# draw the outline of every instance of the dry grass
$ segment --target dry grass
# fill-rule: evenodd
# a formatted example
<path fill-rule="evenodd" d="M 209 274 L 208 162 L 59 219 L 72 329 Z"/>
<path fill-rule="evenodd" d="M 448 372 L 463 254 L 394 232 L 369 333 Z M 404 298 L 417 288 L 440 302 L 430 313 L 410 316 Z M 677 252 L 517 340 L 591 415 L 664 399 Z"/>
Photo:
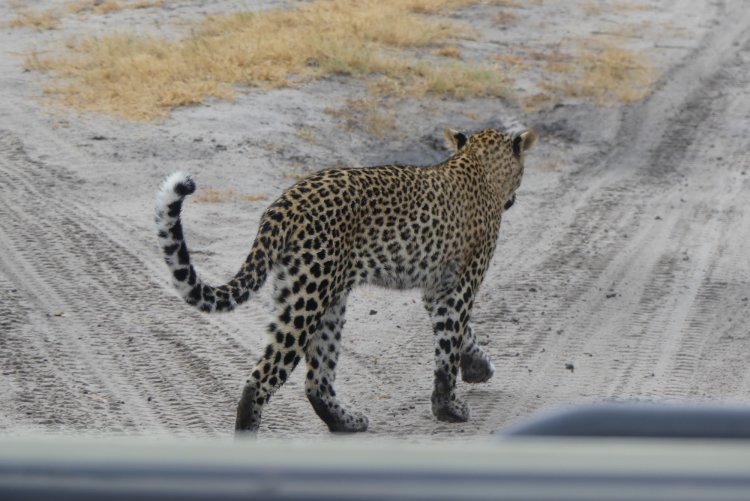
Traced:
<path fill-rule="evenodd" d="M 512 71 L 516 71 L 525 68 L 529 67 L 529 61 L 525 58 L 519 55 L 510 53 L 508 54 L 498 54 L 493 56 L 493 60 L 500 64 L 504 70 Z"/>
<path fill-rule="evenodd" d="M 504 7 L 518 8 L 522 8 L 525 4 L 519 0 L 503 0 L 496 2 L 496 3 Z"/>
<path fill-rule="evenodd" d="M 250 194 L 240 193 L 233 189 L 223 190 L 219 190 L 209 187 L 200 189 L 195 198 L 195 201 L 201 203 L 226 203 L 243 201 L 244 202 L 254 202 L 268 199 L 266 194 Z"/>
<path fill-rule="evenodd" d="M 602 15 L 605 11 L 605 7 L 600 2 L 590 1 L 583 5 L 583 9 L 584 13 L 588 16 L 598 16 Z"/>
<path fill-rule="evenodd" d="M 40 30 L 47 30 L 56 28 L 59 24 L 60 20 L 60 16 L 54 12 L 49 11 L 38 13 L 22 10 L 17 13 L 14 19 L 10 21 L 7 25 L 12 28 L 27 27 L 31 27 Z"/>
<path fill-rule="evenodd" d="M 139 0 L 127 2 L 122 2 L 115 0 L 84 0 L 70 3 L 68 7 L 70 11 L 76 13 L 88 10 L 92 10 L 101 13 L 106 13 L 129 9 L 139 9 L 157 7 L 161 7 L 166 4 L 166 0 Z"/>
<path fill-rule="evenodd" d="M 81 40 L 74 45 L 72 52 L 61 57 L 46 57 L 38 53 L 29 55 L 27 68 L 50 71 L 59 79 L 46 90 L 66 104 L 77 109 L 109 112 L 132 119 L 149 119 L 167 114 L 173 107 L 198 103 L 210 96 L 230 99 L 235 93 L 235 84 L 273 88 L 293 85 L 332 74 L 339 74 L 365 78 L 379 76 L 386 78 L 403 93 L 417 96 L 432 93 L 461 97 L 472 95 L 495 96 L 506 94 L 505 82 L 495 68 L 438 60 L 416 64 L 411 51 L 440 44 L 465 34 L 463 28 L 440 18 L 422 14 L 448 11 L 478 0 L 362 0 L 356 3 L 345 0 L 315 0 L 293 9 L 238 13 L 207 18 L 190 37 L 180 41 L 171 41 L 164 38 L 116 34 L 97 39 Z"/>
<path fill-rule="evenodd" d="M 389 111 L 387 107 L 383 107 L 382 104 L 372 100 L 366 100 L 363 104 L 364 116 L 363 123 L 366 130 L 373 135 L 380 137 L 393 137 L 398 131 L 397 121 L 393 113 Z"/>
<path fill-rule="evenodd" d="M 608 14 L 619 11 L 645 11 L 654 9 L 651 5 L 644 4 L 628 0 L 626 1 L 620 0 L 622 1 L 609 1 L 605 2 L 595 1 L 589 1 L 583 5 L 584 12 L 588 15 L 593 16 L 599 16 L 604 14 Z"/>
<path fill-rule="evenodd" d="M 138 9 L 164 6 L 167 0 L 140 0 L 128 2 L 119 2 L 115 0 L 83 0 L 79 1 L 67 2 L 63 5 L 40 12 L 36 12 L 29 9 L 21 2 L 11 3 L 11 7 L 16 10 L 16 17 L 6 25 L 12 28 L 31 27 L 41 30 L 58 28 L 63 17 L 68 13 L 78 13 L 86 11 L 92 11 L 98 13 L 105 13 L 128 9 Z"/>
<path fill-rule="evenodd" d="M 647 97 L 659 76 L 648 53 L 644 51 L 626 49 L 612 44 L 606 37 L 597 37 L 567 39 L 545 50 L 526 51 L 524 61 L 541 74 L 538 86 L 544 92 L 536 92 L 523 97 L 523 103 L 526 110 L 530 111 L 551 107 L 567 98 L 582 98 L 592 100 L 601 105 L 606 106 L 637 101 Z"/>
<path fill-rule="evenodd" d="M 314 130 L 309 127 L 303 126 L 296 129 L 295 134 L 300 138 L 308 142 L 313 143 L 316 139 L 316 135 Z"/>
<path fill-rule="evenodd" d="M 392 111 L 392 103 L 371 97 L 355 99 L 347 100 L 346 104 L 343 108 L 337 109 L 329 108 L 324 111 L 330 115 L 342 120 L 347 129 L 360 128 L 373 135 L 380 137 L 392 137 L 397 133 L 398 129 L 397 119 Z"/>
<path fill-rule="evenodd" d="M 189 36 L 181 40 L 122 33 L 74 41 L 62 55 L 34 51 L 27 56 L 26 68 L 51 72 L 53 78 L 45 90 L 57 101 L 79 110 L 108 112 L 131 119 L 150 119 L 167 115 L 174 107 L 199 103 L 212 96 L 229 100 L 249 87 L 266 89 L 293 86 L 334 74 L 360 80 L 380 101 L 367 98 L 340 112 L 349 124 L 379 136 L 390 135 L 398 123 L 381 103 L 404 97 L 419 97 L 429 94 L 453 98 L 509 96 L 510 76 L 532 82 L 518 97 L 529 110 L 549 107 L 566 98 L 584 98 L 606 105 L 641 99 L 649 93 L 656 77 L 648 55 L 612 44 L 638 35 L 633 24 L 622 24 L 608 31 L 592 32 L 591 37 L 567 39 L 533 52 L 516 46 L 481 63 L 469 62 L 455 41 L 475 35 L 470 28 L 440 16 L 481 0 L 311 0 L 293 3 L 297 8 L 237 13 L 209 17 L 192 28 Z M 167 1 L 81 0 L 65 3 L 72 12 L 108 12 L 125 8 L 143 8 L 164 5 Z M 581 0 L 578 4 L 583 11 L 597 15 L 649 9 L 648 5 L 634 2 Z M 544 0 L 485 0 L 499 7 L 494 23 L 514 23 L 529 4 L 541 4 Z M 302 129 L 296 132 L 304 140 L 308 131 Z"/>
<path fill-rule="evenodd" d="M 455 98 L 505 96 L 509 96 L 508 83 L 498 67 L 490 65 L 475 65 L 458 62 L 454 62 L 435 66 L 424 64 L 420 65 L 415 72 L 418 79 L 412 86 L 418 95 L 431 94 L 446 96 Z"/>
<path fill-rule="evenodd" d="M 592 33 L 592 35 L 598 36 L 609 37 L 613 39 L 642 39 L 642 32 L 649 23 L 645 21 L 643 21 L 637 24 L 622 24 L 613 29 L 601 30 Z"/>
<path fill-rule="evenodd" d="M 435 52 L 438 56 L 456 59 L 461 59 L 461 51 L 459 47 L 453 45 L 449 45 L 440 48 Z"/>
<path fill-rule="evenodd" d="M 646 54 L 617 47 L 607 44 L 588 44 L 581 45 L 581 51 L 569 62 L 559 62 L 549 67 L 553 71 L 571 76 L 564 78 L 562 84 L 558 84 L 567 96 L 594 98 L 600 104 L 604 105 L 625 102 L 632 102 L 642 99 L 650 93 L 657 76 L 656 72 Z"/>
<path fill-rule="evenodd" d="M 493 16 L 493 22 L 498 25 L 509 25 L 514 23 L 518 21 L 519 15 L 513 12 L 509 11 L 502 11 Z"/>
<path fill-rule="evenodd" d="M 524 97 L 522 104 L 524 109 L 527 111 L 532 111 L 551 108 L 560 102 L 560 96 L 558 93 L 554 93 L 554 89 L 543 92 L 535 93 Z"/>
<path fill-rule="evenodd" d="M 482 0 L 404 0 L 400 2 L 392 0 L 384 0 L 380 5 L 387 5 L 391 4 L 402 5 L 408 12 L 418 14 L 433 14 L 448 13 L 467 6 L 478 3 Z M 488 3 L 495 5 L 505 5 L 508 0 L 490 0 Z"/>

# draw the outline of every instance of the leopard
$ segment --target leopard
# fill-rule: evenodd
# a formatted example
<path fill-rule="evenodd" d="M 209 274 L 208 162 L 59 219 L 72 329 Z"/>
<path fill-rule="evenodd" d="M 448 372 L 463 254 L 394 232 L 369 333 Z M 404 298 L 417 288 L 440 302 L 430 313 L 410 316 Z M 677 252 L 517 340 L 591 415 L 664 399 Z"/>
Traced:
<path fill-rule="evenodd" d="M 236 409 L 235 434 L 258 432 L 264 407 L 304 358 L 306 366 L 305 393 L 316 414 L 332 432 L 349 433 L 366 431 L 370 422 L 365 414 L 349 408 L 338 399 L 335 387 L 348 294 L 356 287 L 365 284 L 397 289 L 419 289 L 434 333 L 434 381 L 430 408 L 437 421 L 458 423 L 469 420 L 469 405 L 456 394 L 458 372 L 465 383 L 483 383 L 491 378 L 496 369 L 478 341 L 470 320 L 475 299 L 495 252 L 503 213 L 513 205 L 523 176 L 526 153 L 538 140 L 534 129 L 512 132 L 490 128 L 470 133 L 445 128 L 444 133 L 451 155 L 442 162 L 428 166 L 391 164 L 371 167 L 338 167 L 321 170 L 289 186 L 262 214 L 254 241 L 238 272 L 222 286 L 205 283 L 193 267 L 183 231 L 181 213 L 184 200 L 196 190 L 195 180 L 189 175 L 178 171 L 163 180 L 156 197 L 155 217 L 159 242 L 174 288 L 184 301 L 206 313 L 231 311 L 255 295 L 271 274 L 273 283 L 273 317 L 267 327 L 268 343 L 245 383 Z"/>

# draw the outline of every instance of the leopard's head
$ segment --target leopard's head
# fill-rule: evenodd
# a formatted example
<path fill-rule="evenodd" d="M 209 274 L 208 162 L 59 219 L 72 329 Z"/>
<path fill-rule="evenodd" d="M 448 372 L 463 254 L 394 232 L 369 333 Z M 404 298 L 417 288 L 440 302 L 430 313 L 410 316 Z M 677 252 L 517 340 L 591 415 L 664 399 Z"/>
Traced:
<path fill-rule="evenodd" d="M 524 169 L 525 153 L 533 147 L 537 139 L 537 134 L 532 128 L 519 133 L 507 133 L 494 129 L 487 129 L 472 134 L 468 134 L 450 129 L 445 129 L 445 134 L 448 145 L 457 155 L 471 155 L 489 172 L 492 180 L 497 182 L 503 197 L 505 209 L 509 208 L 515 200 L 515 193 L 521 183 Z"/>

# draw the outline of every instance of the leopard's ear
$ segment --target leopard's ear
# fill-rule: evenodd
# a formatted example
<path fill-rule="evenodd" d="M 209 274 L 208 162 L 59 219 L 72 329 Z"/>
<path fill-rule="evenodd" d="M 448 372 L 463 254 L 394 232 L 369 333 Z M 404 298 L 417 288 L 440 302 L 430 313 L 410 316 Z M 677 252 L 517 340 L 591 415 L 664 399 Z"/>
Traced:
<path fill-rule="evenodd" d="M 446 140 L 446 144 L 449 149 L 455 152 L 460 151 L 466 144 L 468 140 L 467 136 L 463 133 L 449 128 L 444 129 L 444 133 Z"/>
<path fill-rule="evenodd" d="M 521 133 L 516 136 L 513 141 L 513 150 L 516 157 L 520 158 L 523 152 L 527 151 L 533 147 L 536 142 L 537 138 L 537 134 L 534 129 L 529 129 Z"/>

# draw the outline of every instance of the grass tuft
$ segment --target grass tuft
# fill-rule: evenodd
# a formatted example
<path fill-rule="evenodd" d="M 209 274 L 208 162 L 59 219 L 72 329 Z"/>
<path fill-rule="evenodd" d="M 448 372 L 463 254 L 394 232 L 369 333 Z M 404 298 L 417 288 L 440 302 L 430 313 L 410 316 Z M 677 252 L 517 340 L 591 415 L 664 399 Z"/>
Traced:
<path fill-rule="evenodd" d="M 12 28 L 29 27 L 35 28 L 38 30 L 47 30 L 54 29 L 59 25 L 60 19 L 59 15 L 51 11 L 47 11 L 38 13 L 22 10 L 17 13 L 14 18 L 7 25 Z"/>
<path fill-rule="evenodd" d="M 452 45 L 448 45 L 438 49 L 435 53 L 439 56 L 444 57 L 456 59 L 461 59 L 461 51 L 459 47 Z"/>
<path fill-rule="evenodd" d="M 657 74 L 646 54 L 613 46 L 605 43 L 582 43 L 578 53 L 567 60 L 550 61 L 548 70 L 565 75 L 563 79 L 555 79 L 561 83 L 548 84 L 548 88 L 562 92 L 564 96 L 594 98 L 599 104 L 604 105 L 641 100 L 649 94 L 657 78 Z"/>
<path fill-rule="evenodd" d="M 69 2 L 67 6 L 69 11 L 74 13 L 78 13 L 86 11 L 92 11 L 103 14 L 111 12 L 129 9 L 140 9 L 156 7 L 161 7 L 166 4 L 166 0 L 138 0 L 126 2 L 122 2 L 117 0 L 77 0 L 79 1 Z"/>
<path fill-rule="evenodd" d="M 72 2 L 65 2 L 65 6 L 59 6 L 40 12 L 31 11 L 20 2 L 11 2 L 11 7 L 17 12 L 14 19 L 6 25 L 12 28 L 31 27 L 41 30 L 57 29 L 66 13 L 80 13 L 86 11 L 91 11 L 102 14 L 127 9 L 139 9 L 164 6 L 167 0 L 139 0 L 122 3 L 116 0 L 80 0 Z"/>
<path fill-rule="evenodd" d="M 201 203 L 226 203 L 243 201 L 246 202 L 254 202 L 268 199 L 266 194 L 248 194 L 237 192 L 235 189 L 221 190 L 209 187 L 201 189 L 195 198 L 195 201 Z"/>
<path fill-rule="evenodd" d="M 381 138 L 394 137 L 397 133 L 398 129 L 397 118 L 390 109 L 389 103 L 370 97 L 356 99 L 349 99 L 344 107 L 337 109 L 329 108 L 325 110 L 326 113 L 343 121 L 346 129 L 360 128 L 368 133 Z"/>

